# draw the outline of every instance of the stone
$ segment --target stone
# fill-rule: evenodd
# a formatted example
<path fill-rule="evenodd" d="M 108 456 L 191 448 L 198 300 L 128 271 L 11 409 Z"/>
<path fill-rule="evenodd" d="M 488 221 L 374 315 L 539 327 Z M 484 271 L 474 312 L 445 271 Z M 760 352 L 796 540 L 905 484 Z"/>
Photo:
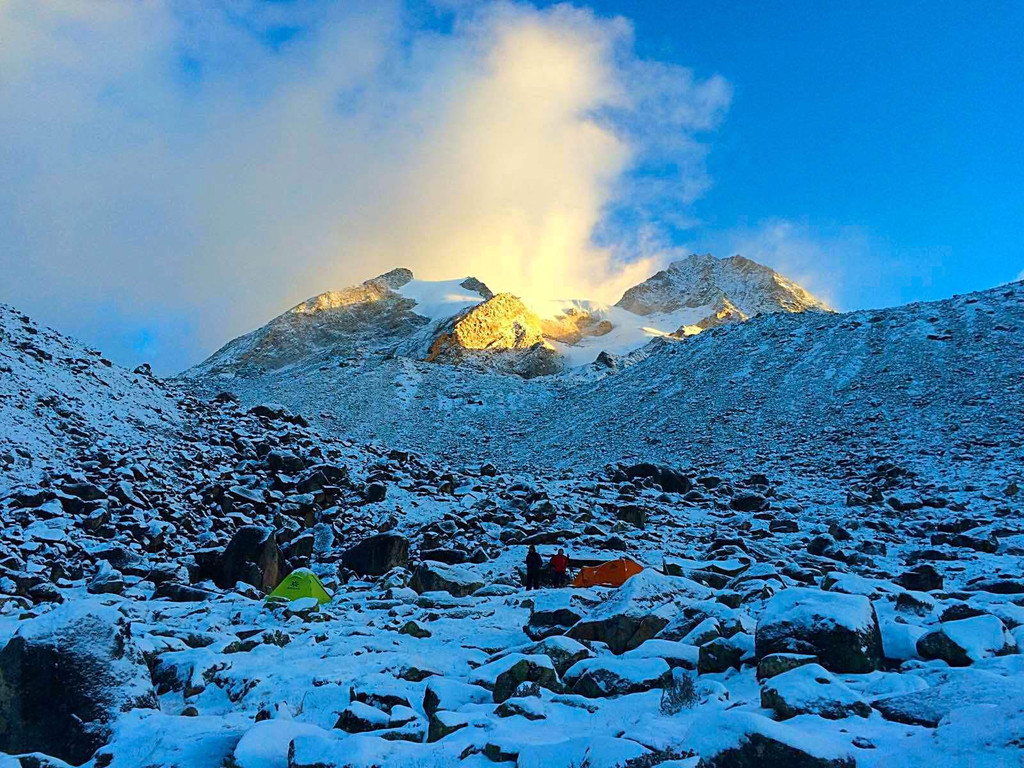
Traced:
<path fill-rule="evenodd" d="M 731 509 L 742 512 L 757 512 L 767 508 L 768 503 L 765 497 L 761 494 L 754 491 L 738 491 L 730 500 L 729 505 Z"/>
<path fill-rule="evenodd" d="M 712 595 L 712 590 L 688 579 L 663 575 L 651 569 L 647 569 L 625 581 L 623 586 L 612 592 L 606 601 L 571 627 L 567 634 L 571 638 L 582 641 L 599 641 L 607 644 L 613 653 L 619 654 L 632 649 L 658 634 L 678 611 L 677 603 L 690 599 L 706 599 Z"/>
<path fill-rule="evenodd" d="M 626 467 L 622 470 L 631 481 L 640 478 L 654 480 L 666 493 L 685 494 L 693 488 L 693 484 L 690 478 L 679 470 L 647 463 L 642 463 Z"/>
<path fill-rule="evenodd" d="M 807 738 L 805 732 L 785 723 L 778 723 L 752 712 L 731 711 L 698 716 L 690 727 L 687 745 L 701 755 L 696 768 L 856 768 L 856 760 L 848 751 L 829 740 L 813 740 Z"/>
<path fill-rule="evenodd" d="M 943 622 L 936 628 L 926 633 L 919 638 L 916 645 L 918 653 L 923 659 L 939 659 L 954 667 L 966 666 L 985 658 L 1016 652 L 1016 643 L 999 618 L 991 615 L 983 615 L 954 621 Z"/>
<path fill-rule="evenodd" d="M 362 576 L 380 576 L 397 567 L 407 567 L 409 560 L 409 540 L 403 536 L 391 533 L 383 533 L 366 538 L 342 554 L 342 565 Z"/>
<path fill-rule="evenodd" d="M 495 678 L 493 690 L 493 696 L 495 703 L 502 703 L 513 696 L 522 683 L 527 682 L 534 683 L 544 688 L 557 692 L 562 688 L 552 662 L 546 657 L 532 657 L 524 655 Z"/>
<path fill-rule="evenodd" d="M 868 717 L 871 712 L 871 706 L 857 694 L 819 665 L 811 663 L 800 666 L 775 676 L 763 684 L 761 690 L 761 706 L 774 712 L 777 719 L 784 720 L 802 714 L 812 714 L 828 719 L 840 719 L 851 716 Z"/>
<path fill-rule="evenodd" d="M 804 665 L 816 663 L 816 657 L 811 655 L 784 653 L 777 653 L 768 655 L 759 660 L 757 668 L 757 679 L 761 681 L 773 678 L 778 675 Z"/>
<path fill-rule="evenodd" d="M 133 641 L 129 622 L 117 610 L 92 601 L 77 601 L 57 608 L 37 618 L 22 623 L 0 654 L 0 752 L 15 753 L 40 751 L 77 765 L 87 761 L 109 738 L 114 719 L 133 708 L 156 708 L 157 702 L 143 655 Z"/>
<path fill-rule="evenodd" d="M 666 680 L 671 674 L 671 668 L 663 658 L 612 658 L 605 657 L 581 660 L 566 672 L 564 683 L 571 688 L 572 693 L 590 698 L 602 698 L 637 693 L 663 687 Z"/>
<path fill-rule="evenodd" d="M 547 593 L 535 599 L 528 623 L 523 629 L 526 635 L 533 640 L 539 640 L 556 635 L 563 635 L 582 618 L 581 610 L 574 605 L 569 594 L 557 593 Z"/>
<path fill-rule="evenodd" d="M 725 672 L 729 669 L 740 669 L 746 649 L 732 638 L 717 637 L 701 646 L 700 645 L 697 669 L 700 674 Z"/>
<path fill-rule="evenodd" d="M 898 579 L 898 583 L 909 591 L 928 592 L 943 589 L 943 577 L 934 566 L 928 563 L 923 563 L 901 574 Z"/>
<path fill-rule="evenodd" d="M 790 588 L 776 594 L 767 604 L 757 626 L 755 637 L 756 654 L 759 659 L 774 653 L 814 654 L 822 666 L 830 671 L 842 673 L 861 673 L 879 669 L 883 656 L 882 641 L 877 616 L 870 600 L 864 596 L 822 591 L 811 588 Z"/>
<path fill-rule="evenodd" d="M 472 594 L 485 585 L 475 573 L 463 568 L 432 563 L 419 566 L 414 572 L 410 582 L 410 587 L 420 594 L 427 592 L 442 591 L 457 597 L 464 597 Z"/>
<path fill-rule="evenodd" d="M 281 562 L 283 558 L 271 528 L 251 525 L 239 528 L 218 560 L 214 581 L 220 589 L 231 589 L 239 581 L 249 584 L 267 594 L 276 588 L 282 579 Z"/>

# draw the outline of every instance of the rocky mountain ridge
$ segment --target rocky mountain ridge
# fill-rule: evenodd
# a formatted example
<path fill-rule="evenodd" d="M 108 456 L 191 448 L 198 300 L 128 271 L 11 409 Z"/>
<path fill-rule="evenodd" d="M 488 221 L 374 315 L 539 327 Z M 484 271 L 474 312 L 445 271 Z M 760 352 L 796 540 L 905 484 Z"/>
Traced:
<path fill-rule="evenodd" d="M 626 355 L 658 335 L 682 336 L 770 312 L 832 311 L 804 290 L 770 269 L 738 256 L 727 259 L 692 255 L 626 292 L 614 309 L 583 301 L 568 302 L 565 306 L 547 307 L 544 318 L 510 293 L 497 296 L 476 278 L 438 282 L 416 281 L 411 270 L 400 268 L 348 289 L 323 293 L 300 304 L 256 330 L 230 342 L 204 362 L 184 373 L 188 377 L 238 375 L 251 378 L 328 353 L 343 359 L 381 353 L 530 377 L 553 374 L 595 358 L 602 352 Z"/>

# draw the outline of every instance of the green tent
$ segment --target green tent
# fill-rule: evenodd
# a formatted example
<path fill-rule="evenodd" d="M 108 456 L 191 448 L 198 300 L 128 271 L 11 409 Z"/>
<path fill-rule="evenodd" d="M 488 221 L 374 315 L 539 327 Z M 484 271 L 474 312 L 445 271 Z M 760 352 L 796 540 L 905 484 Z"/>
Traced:
<path fill-rule="evenodd" d="M 289 575 L 272 591 L 266 600 L 289 602 L 297 599 L 313 597 L 321 604 L 331 602 L 331 597 L 326 591 L 317 576 L 310 570 L 306 568 L 298 568 Z"/>

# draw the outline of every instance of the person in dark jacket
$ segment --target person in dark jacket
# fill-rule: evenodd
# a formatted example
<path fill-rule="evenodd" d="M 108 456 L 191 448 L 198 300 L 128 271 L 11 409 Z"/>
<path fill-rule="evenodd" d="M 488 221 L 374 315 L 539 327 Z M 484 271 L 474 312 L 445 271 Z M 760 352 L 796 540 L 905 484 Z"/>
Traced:
<path fill-rule="evenodd" d="M 542 557 L 537 551 L 535 546 L 531 544 L 525 560 L 526 568 L 526 589 L 529 590 L 539 588 L 540 584 L 540 574 L 543 563 Z"/>

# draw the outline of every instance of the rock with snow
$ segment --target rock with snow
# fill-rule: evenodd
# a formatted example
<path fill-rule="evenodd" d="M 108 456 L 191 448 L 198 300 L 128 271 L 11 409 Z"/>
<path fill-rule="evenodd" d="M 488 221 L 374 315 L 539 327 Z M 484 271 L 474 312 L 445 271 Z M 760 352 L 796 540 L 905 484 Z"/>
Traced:
<path fill-rule="evenodd" d="M 391 533 L 383 533 L 368 537 L 342 553 L 342 563 L 348 568 L 363 576 L 382 576 L 395 567 L 407 567 L 409 558 L 409 540 L 402 535 Z"/>
<path fill-rule="evenodd" d="M 775 676 L 763 683 L 761 689 L 761 706 L 774 712 L 779 721 L 803 714 L 813 714 L 828 719 L 840 719 L 852 716 L 869 717 L 871 706 L 857 694 L 820 665 L 812 663 L 800 666 Z"/>
<path fill-rule="evenodd" d="M 766 605 L 757 625 L 755 645 L 758 658 L 775 653 L 794 653 L 815 655 L 823 667 L 834 672 L 868 672 L 878 668 L 883 656 L 882 642 L 877 616 L 870 600 L 862 596 L 827 592 L 806 588 L 790 588 L 775 595 Z"/>
<path fill-rule="evenodd" d="M 615 653 L 619 654 L 638 646 L 661 631 L 678 611 L 678 604 L 688 599 L 706 599 L 712 593 L 709 589 L 686 578 L 666 576 L 651 569 L 646 569 L 625 582 L 623 586 L 611 592 L 603 603 L 572 626 L 567 635 L 575 640 L 604 642 Z"/>
<path fill-rule="evenodd" d="M 616 658 L 603 657 L 582 660 L 566 671 L 564 683 L 576 694 L 591 698 L 609 697 L 641 692 L 662 687 L 671 670 L 667 662 L 659 658 Z"/>
<path fill-rule="evenodd" d="M 136 708 L 155 708 L 157 703 L 143 655 L 133 642 L 129 622 L 115 609 L 91 601 L 75 601 L 22 624 L 0 653 L 0 749 L 9 753 L 40 751 L 75 764 L 85 762 L 110 736 L 112 723 L 123 713 Z"/>
<path fill-rule="evenodd" d="M 410 581 L 410 587 L 419 593 L 432 592 L 445 592 L 456 597 L 462 597 L 470 595 L 484 586 L 484 582 L 473 572 L 468 569 L 456 566 L 448 566 L 435 563 L 424 563 L 415 570 Z"/>
<path fill-rule="evenodd" d="M 953 666 L 965 666 L 988 657 L 1017 652 L 1016 642 L 998 617 L 990 615 L 980 615 L 974 617 L 953 621 L 942 622 L 938 627 L 920 636 L 916 643 L 917 651 L 923 659 L 940 659 Z"/>

